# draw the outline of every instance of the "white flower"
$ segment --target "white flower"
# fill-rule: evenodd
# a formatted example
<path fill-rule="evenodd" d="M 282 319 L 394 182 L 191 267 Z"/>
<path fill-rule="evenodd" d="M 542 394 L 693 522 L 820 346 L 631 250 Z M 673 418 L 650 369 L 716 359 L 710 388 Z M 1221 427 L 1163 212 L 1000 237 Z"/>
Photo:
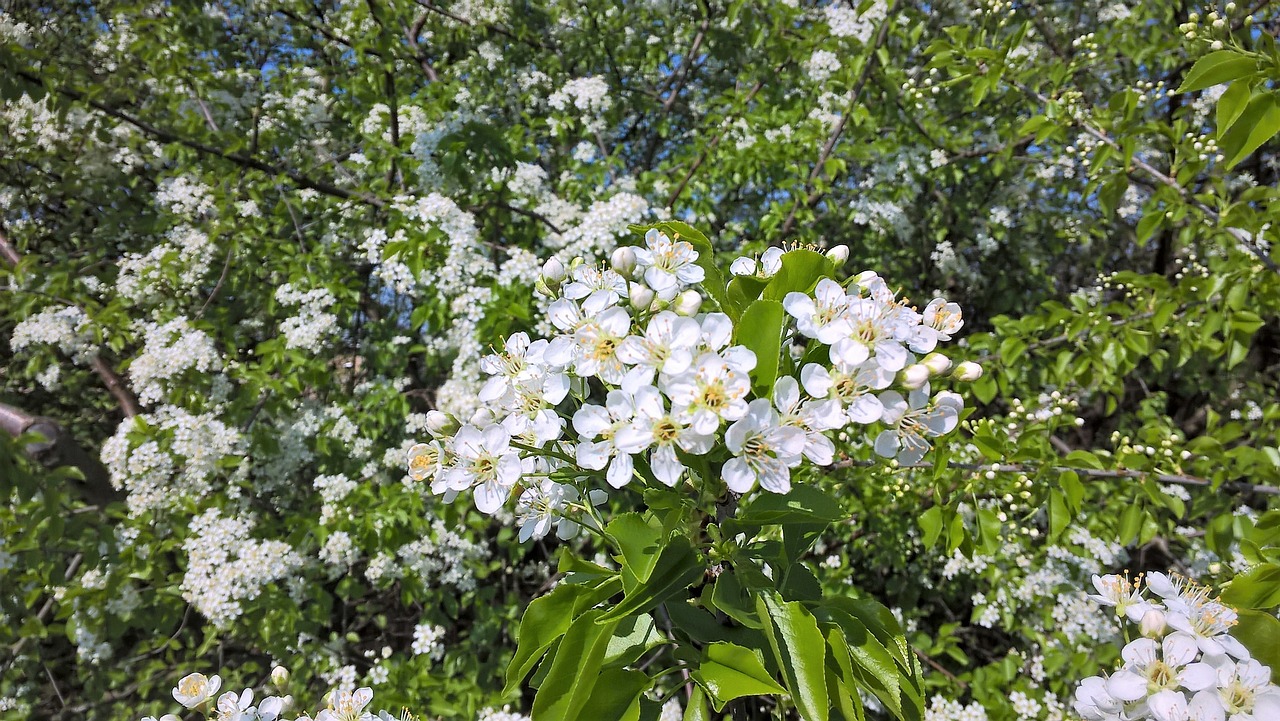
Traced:
<path fill-rule="evenodd" d="M 1235 611 L 1210 597 L 1209 589 L 1179 577 L 1171 581 L 1164 573 L 1152 572 L 1147 575 L 1147 587 L 1164 599 L 1167 607 L 1166 623 L 1176 631 L 1173 635 L 1183 635 L 1191 638 L 1206 656 L 1220 656 L 1227 654 L 1241 660 L 1251 658 L 1248 650 L 1237 640 L 1229 635 L 1230 628 L 1235 625 L 1238 616 Z"/>
<path fill-rule="evenodd" d="M 439 441 L 434 440 L 427 443 L 416 444 L 409 449 L 408 456 L 408 475 L 415 481 L 431 480 L 441 470 L 444 451 L 443 447 Z"/>
<path fill-rule="evenodd" d="M 446 488 L 457 491 L 475 487 L 476 506 L 484 513 L 492 514 L 505 502 L 510 490 L 521 478 L 522 470 L 520 456 L 510 446 L 510 433 L 504 426 L 496 424 L 486 427 L 483 431 L 472 425 L 463 426 L 455 436 L 452 443 L 452 450 L 456 457 L 456 463 L 445 472 L 443 480 Z"/>
<path fill-rule="evenodd" d="M 576 535 L 580 527 L 578 523 L 567 516 L 566 509 L 579 500 L 578 490 L 570 485 L 556 483 L 547 478 L 543 478 L 523 492 L 518 500 L 515 512 L 517 525 L 520 525 L 519 538 L 521 542 L 544 537 L 549 533 L 553 524 L 557 525 L 557 537 L 568 540 Z M 598 505 L 607 499 L 603 492 L 597 490 L 590 493 L 592 504 Z"/>
<path fill-rule="evenodd" d="M 839 365 L 829 370 L 819 364 L 806 364 L 801 370 L 801 382 L 806 392 L 818 399 L 830 398 L 836 400 L 850 422 L 867 425 L 879 421 L 886 410 L 880 399 L 874 395 L 873 391 L 889 388 L 894 376 L 874 362 L 866 362 L 847 370 Z"/>
<path fill-rule="evenodd" d="M 663 391 L 670 398 L 679 418 L 688 422 L 697 433 L 705 435 L 714 433 L 718 428 L 721 420 L 734 421 L 745 416 L 749 408 L 745 398 L 750 390 L 750 380 L 746 373 L 733 366 L 714 353 L 706 353 L 698 358 L 693 368 L 684 374 L 663 378 L 661 383 Z"/>
<path fill-rule="evenodd" d="M 597 376 L 607 383 L 621 384 L 626 371 L 617 353 L 619 347 L 631 328 L 631 319 L 626 310 L 617 305 L 602 312 L 582 325 L 575 334 L 578 350 L 574 370 L 577 375 L 584 377 Z"/>
<path fill-rule="evenodd" d="M 216 721 L 250 721 L 256 718 L 255 710 L 251 706 L 254 692 L 250 689 L 245 689 L 242 693 L 228 692 L 219 697 L 216 708 Z"/>
<path fill-rule="evenodd" d="M 219 689 L 222 681 L 218 675 L 207 677 L 199 673 L 192 673 L 182 678 L 172 690 L 173 698 L 188 709 L 193 709 L 211 698 Z"/>
<path fill-rule="evenodd" d="M 1280 688 L 1270 683 L 1271 669 L 1252 659 L 1220 667 L 1217 671 L 1217 698 L 1230 721 L 1267 721 L 1280 718 Z"/>
<path fill-rule="evenodd" d="M 952 334 L 956 333 L 963 325 L 962 311 L 959 305 L 941 298 L 934 298 L 926 307 L 923 313 L 922 325 L 935 331 L 937 340 L 947 341 L 951 340 Z"/>
<path fill-rule="evenodd" d="M 799 464 L 805 445 L 805 433 L 798 428 L 781 426 L 779 414 L 773 409 L 768 399 L 758 399 L 751 401 L 747 414 L 729 427 L 725 435 L 725 444 L 735 456 L 725 463 L 722 470 L 723 479 L 730 490 L 740 494 L 749 492 L 758 482 L 763 489 L 776 493 L 787 493 L 790 489 L 790 468 Z"/>
<path fill-rule="evenodd" d="M 901 306 L 893 302 L 886 303 L 872 297 L 868 298 L 850 298 L 848 302 L 849 332 L 832 344 L 831 353 L 832 360 L 848 367 L 856 366 L 871 358 L 874 350 L 874 360 L 887 371 L 896 372 L 902 369 L 908 361 L 909 353 L 896 336 L 896 327 L 902 323 Z"/>
<path fill-rule="evenodd" d="M 634 421 L 618 430 L 614 442 L 620 453 L 637 454 L 651 447 L 650 465 L 656 478 L 668 486 L 674 486 L 686 468 L 676 453 L 677 447 L 689 454 L 700 455 L 708 453 L 714 440 L 713 434 L 698 433 L 666 410 L 661 394 L 652 386 L 641 386 L 634 395 L 635 413 Z"/>
<path fill-rule="evenodd" d="M 701 320 L 701 338 L 705 349 L 717 354 L 727 363 L 743 373 L 748 373 L 755 368 L 757 361 L 754 352 L 744 346 L 729 346 L 734 328 L 733 323 L 725 313 L 707 313 Z"/>
<path fill-rule="evenodd" d="M 1158 604 L 1154 604 L 1143 599 L 1136 580 L 1131 582 L 1124 576 L 1115 575 L 1099 576 L 1094 574 L 1091 581 L 1099 594 L 1089 594 L 1089 598 L 1102 605 L 1116 608 L 1117 615 L 1127 616 L 1131 621 L 1139 622 L 1148 611 L 1158 608 Z"/>
<path fill-rule="evenodd" d="M 952 431 L 959 422 L 959 414 L 963 407 L 963 400 L 956 394 L 944 391 L 930 401 L 927 387 L 910 392 L 909 401 L 895 391 L 887 391 L 878 396 L 885 409 L 881 420 L 889 427 L 877 436 L 874 446 L 875 452 L 882 457 L 896 457 L 900 464 L 911 465 L 920 462 L 930 447 L 925 438 L 939 436 Z"/>
<path fill-rule="evenodd" d="M 625 364 L 635 366 L 622 381 L 622 387 L 633 394 L 639 386 L 651 384 L 656 370 L 671 375 L 686 372 L 693 360 L 693 353 L 701 337 L 700 325 L 691 318 L 682 317 L 671 311 L 662 311 L 650 319 L 642 337 L 633 335 L 625 338 L 617 350 L 617 357 Z"/>
<path fill-rule="evenodd" d="M 1122 713 L 1124 709 L 1124 703 L 1109 693 L 1106 679 L 1095 676 L 1085 678 L 1075 692 L 1072 706 L 1076 713 L 1086 721 L 1122 721 Z"/>
<path fill-rule="evenodd" d="M 1136 701 L 1160 690 L 1184 688 L 1193 692 L 1203 690 L 1215 684 L 1215 671 L 1209 664 L 1194 662 L 1199 652 L 1193 641 L 1174 634 L 1165 637 L 1161 646 L 1149 638 L 1139 638 L 1125 646 L 1121 654 L 1127 665 L 1114 674 L 1108 682 L 1108 691 L 1117 698 L 1126 701 Z"/>
<path fill-rule="evenodd" d="M 805 441 L 802 454 L 820 467 L 830 465 L 834 458 L 834 443 L 821 432 L 845 426 L 846 417 L 838 401 L 834 400 L 801 402 L 799 384 L 793 377 L 784 376 L 776 380 L 773 395 L 774 403 L 780 415 L 782 425 L 797 428 L 803 432 Z"/>
<path fill-rule="evenodd" d="M 286 710 L 286 699 L 281 697 L 273 697 L 264 698 L 257 708 L 257 716 L 259 721 L 274 721 Z"/>
<path fill-rule="evenodd" d="M 478 399 L 483 403 L 509 407 L 514 403 L 518 385 L 537 388 L 543 400 L 552 405 L 558 404 L 568 392 L 568 379 L 563 373 L 551 372 L 545 356 L 549 343 L 543 339 L 531 342 L 527 333 L 519 332 L 507 337 L 504 346 L 504 352 L 487 355 L 480 360 L 481 370 L 492 376 L 481 389 Z"/>
<path fill-rule="evenodd" d="M 616 304 L 621 297 L 626 297 L 628 285 L 626 279 L 616 271 L 589 265 L 582 265 L 572 271 L 570 275 L 572 281 L 564 286 L 563 293 L 565 298 L 582 301 L 582 308 L 589 313 L 594 313 Z"/>
<path fill-rule="evenodd" d="M 617 452 L 614 437 L 619 429 L 630 422 L 636 413 L 632 395 L 623 390 L 613 390 L 607 395 L 605 407 L 585 403 L 573 415 L 573 425 L 580 438 L 575 452 L 578 465 L 591 470 L 601 470 L 608 466 L 606 481 L 615 488 L 620 488 L 628 483 L 633 476 L 634 469 L 632 456 L 625 452 Z"/>
<path fill-rule="evenodd" d="M 1166 689 L 1154 693 L 1147 701 L 1147 705 L 1153 717 L 1158 721 L 1224 721 L 1224 713 L 1211 692 L 1203 692 L 1194 694 L 1189 704 L 1182 692 Z"/>
<path fill-rule="evenodd" d="M 658 298 L 670 301 L 683 286 L 701 282 L 705 276 L 704 269 L 696 264 L 698 254 L 691 244 L 685 241 L 673 240 L 656 229 L 650 229 L 645 236 L 646 248 L 636 248 L 637 268 L 644 269 L 644 281 L 654 290 Z"/>
<path fill-rule="evenodd" d="M 827 277 L 819 280 L 812 297 L 804 293 L 790 291 L 783 300 L 784 309 L 797 320 L 797 330 L 804 336 L 815 339 L 824 344 L 830 345 L 853 333 L 852 321 L 848 313 L 849 299 L 844 290 L 839 284 Z"/>
<path fill-rule="evenodd" d="M 764 252 L 758 262 L 754 257 L 744 256 L 735 259 L 730 266 L 730 272 L 737 276 L 758 276 L 765 279 L 773 277 L 780 271 L 784 252 L 781 248 L 771 247 Z"/>
<path fill-rule="evenodd" d="M 372 714 L 364 708 L 372 701 L 373 693 L 369 687 L 363 687 L 352 691 L 332 691 L 327 709 L 321 710 L 316 717 L 316 721 L 372 721 Z"/>

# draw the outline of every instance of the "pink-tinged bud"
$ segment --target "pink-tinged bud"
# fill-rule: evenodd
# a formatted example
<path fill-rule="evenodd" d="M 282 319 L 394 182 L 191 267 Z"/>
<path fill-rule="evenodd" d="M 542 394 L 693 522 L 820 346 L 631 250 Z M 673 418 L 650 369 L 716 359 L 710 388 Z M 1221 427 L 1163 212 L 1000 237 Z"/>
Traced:
<path fill-rule="evenodd" d="M 628 284 L 628 296 L 632 307 L 638 310 L 648 310 L 654 301 L 655 295 L 654 291 L 646 285 L 640 283 L 632 282 Z"/>
<path fill-rule="evenodd" d="M 672 308 L 678 315 L 685 316 L 694 316 L 698 311 L 702 303 L 702 297 L 697 291 L 690 289 L 679 294 L 674 300 L 672 304 Z"/>
<path fill-rule="evenodd" d="M 953 374 L 954 379 L 964 382 L 972 382 L 977 380 L 983 376 L 983 368 L 975 362 L 966 361 L 957 365 Z"/>
<path fill-rule="evenodd" d="M 567 270 L 564 264 L 558 258 L 552 257 L 543 265 L 542 278 L 549 287 L 555 287 L 567 277 Z"/>
<path fill-rule="evenodd" d="M 929 369 L 930 373 L 934 375 L 941 375 L 950 370 L 952 363 L 950 359 L 943 354 L 934 352 L 927 355 L 921 362 L 925 366 Z"/>
<path fill-rule="evenodd" d="M 826 250 L 825 256 L 829 259 L 838 267 L 842 266 L 848 259 L 851 251 L 847 245 L 838 245 Z"/>
<path fill-rule="evenodd" d="M 1140 626 L 1141 632 L 1144 637 L 1155 639 L 1162 638 L 1165 634 L 1167 627 L 1165 615 L 1160 609 L 1151 609 L 1146 612 L 1141 619 Z"/>
<path fill-rule="evenodd" d="M 613 270 L 623 277 L 628 279 L 632 277 L 637 264 L 637 260 L 635 249 L 629 246 L 623 246 L 614 250 L 610 257 L 610 264 Z"/>
<path fill-rule="evenodd" d="M 427 411 L 427 416 L 426 423 L 428 431 L 435 437 L 441 437 L 451 435 L 457 431 L 460 425 L 456 418 L 446 413 L 436 410 Z"/>
<path fill-rule="evenodd" d="M 917 363 L 906 367 L 900 374 L 901 383 L 906 389 L 915 390 L 921 388 L 928 382 L 930 376 L 930 372 L 928 368 L 922 364 Z"/>

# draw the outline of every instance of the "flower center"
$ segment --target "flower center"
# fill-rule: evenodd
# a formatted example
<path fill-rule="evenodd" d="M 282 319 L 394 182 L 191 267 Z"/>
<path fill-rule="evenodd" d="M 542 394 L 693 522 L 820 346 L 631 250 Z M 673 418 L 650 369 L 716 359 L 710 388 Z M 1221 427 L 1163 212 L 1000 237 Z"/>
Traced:
<path fill-rule="evenodd" d="M 659 444 L 668 444 L 676 440 L 679 434 L 679 429 L 673 421 L 664 418 L 656 423 L 653 428 L 653 433 L 656 440 Z"/>

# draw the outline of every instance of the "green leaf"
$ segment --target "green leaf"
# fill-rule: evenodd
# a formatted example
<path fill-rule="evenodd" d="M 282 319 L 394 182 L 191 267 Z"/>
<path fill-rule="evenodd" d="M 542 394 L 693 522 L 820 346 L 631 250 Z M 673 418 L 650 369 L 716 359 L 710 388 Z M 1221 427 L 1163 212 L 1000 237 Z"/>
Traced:
<path fill-rule="evenodd" d="M 603 619 L 603 611 L 592 610 L 583 614 L 571 624 L 557 649 L 549 671 L 535 695 L 532 711 L 533 716 L 545 721 L 567 721 L 580 719 L 601 674 L 601 663 L 617 623 Z"/>
<path fill-rule="evenodd" d="M 704 659 L 691 676 L 709 692 L 714 709 L 718 712 L 731 700 L 745 696 L 780 694 L 787 692 L 767 671 L 758 652 L 730 643 L 723 642 L 710 645 L 704 650 Z"/>
<path fill-rule="evenodd" d="M 725 310 L 735 320 L 740 318 L 743 312 L 751 303 L 760 298 L 761 294 L 768 285 L 771 280 L 754 276 L 736 276 L 728 282 L 727 293 L 729 303 L 731 310 Z"/>
<path fill-rule="evenodd" d="M 767 618 L 769 622 L 765 624 L 765 631 L 778 666 L 782 671 L 786 684 L 801 717 L 805 721 L 827 721 L 829 706 L 824 665 L 826 642 L 813 616 L 798 602 L 784 602 L 776 591 L 764 591 L 757 599 L 757 610 L 762 620 Z"/>
<path fill-rule="evenodd" d="M 1229 169 L 1251 155 L 1253 151 L 1272 138 L 1280 129 L 1280 103 L 1274 93 L 1262 93 L 1254 96 L 1237 121 L 1222 137 L 1220 145 Z"/>
<path fill-rule="evenodd" d="M 643 654 L 663 642 L 664 638 L 658 632 L 653 618 L 647 614 L 639 614 L 621 621 L 615 634 L 610 640 L 604 658 L 603 666 L 625 666 L 631 664 Z"/>
<path fill-rule="evenodd" d="M 1273 683 L 1280 684 L 1280 621 L 1268 613 L 1255 610 L 1244 609 L 1239 611 L 1237 625 L 1231 629 L 1231 635 L 1236 638 L 1250 651 L 1252 656 L 1262 664 L 1271 667 Z"/>
<path fill-rule="evenodd" d="M 615 668 L 602 671 L 596 683 L 590 697 L 575 718 L 597 721 L 638 721 L 640 717 L 640 703 L 643 693 L 651 685 L 651 680 L 644 672 Z"/>
<path fill-rule="evenodd" d="M 707 709 L 705 694 L 700 686 L 695 686 L 686 707 L 683 716 L 683 721 L 711 721 L 711 716 Z"/>
<path fill-rule="evenodd" d="M 811 485 L 796 485 L 786 494 L 762 493 L 737 513 L 734 523 L 749 527 L 795 523 L 830 523 L 843 520 L 848 517 L 837 500 Z"/>
<path fill-rule="evenodd" d="M 1280 606 L 1280 565 L 1267 563 L 1260 565 L 1233 579 L 1222 592 L 1221 599 L 1226 603 L 1238 608 L 1268 610 Z"/>
<path fill-rule="evenodd" d="M 623 555 L 621 561 L 625 586 L 629 589 L 648 580 L 659 555 L 662 538 L 662 530 L 638 513 L 633 512 L 616 515 L 607 525 L 605 529 L 607 535 L 614 540 Z"/>
<path fill-rule="evenodd" d="M 506 671 L 504 695 L 512 694 L 549 648 L 569 629 L 573 619 L 584 611 L 621 590 L 621 580 L 616 575 L 595 587 L 562 583 L 546 595 L 531 602 L 525 612 L 520 624 L 517 649 Z"/>
<path fill-rule="evenodd" d="M 782 255 L 780 271 L 770 280 L 761 297 L 770 300 L 783 301 L 789 292 L 810 293 L 818 281 L 824 277 L 834 277 L 834 263 L 823 254 L 803 247 L 786 252 Z"/>
<path fill-rule="evenodd" d="M 750 374 L 754 393 L 760 398 L 769 398 L 778 373 L 785 313 L 782 304 L 775 300 L 762 300 L 754 302 L 748 307 L 734 327 L 734 342 L 747 347 L 755 353 L 757 362 Z"/>
<path fill-rule="evenodd" d="M 600 618 L 601 623 L 607 622 L 650 610 L 667 599 L 671 598 L 690 586 L 704 575 L 705 568 L 688 539 L 682 536 L 676 536 L 663 548 L 648 577 L 637 586 L 626 590 L 623 599 L 612 609 Z"/>
<path fill-rule="evenodd" d="M 925 511 L 919 518 L 919 525 L 924 533 L 923 542 L 926 548 L 932 547 L 939 537 L 943 528 L 942 510 L 940 506 L 934 505 Z"/>
<path fill-rule="evenodd" d="M 753 592 L 745 588 L 734 571 L 726 570 L 717 577 L 713 587 L 711 600 L 716 609 L 746 627 L 759 629 L 763 628 L 763 623 L 757 615 Z"/>
<path fill-rule="evenodd" d="M 1185 93 L 1197 91 L 1252 74 L 1257 71 L 1257 62 L 1252 58 L 1231 50 L 1220 50 L 1209 54 L 1199 59 L 1193 66 L 1176 92 Z"/>
<path fill-rule="evenodd" d="M 1236 82 L 1231 85 L 1218 100 L 1216 111 L 1216 124 L 1219 137 L 1229 129 L 1243 113 L 1252 96 L 1252 88 L 1250 83 L 1244 82 Z"/>

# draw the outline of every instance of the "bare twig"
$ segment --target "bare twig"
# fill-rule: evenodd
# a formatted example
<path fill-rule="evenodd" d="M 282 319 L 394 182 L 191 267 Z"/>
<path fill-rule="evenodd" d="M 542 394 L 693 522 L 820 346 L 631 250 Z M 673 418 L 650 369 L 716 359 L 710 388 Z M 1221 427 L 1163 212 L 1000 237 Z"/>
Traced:
<path fill-rule="evenodd" d="M 979 472 L 993 471 L 997 472 L 1034 474 L 1046 470 L 1059 473 L 1073 472 L 1083 477 L 1098 479 L 1139 479 L 1192 487 L 1213 487 L 1213 482 L 1205 478 L 1180 474 L 1170 474 L 1128 469 L 1103 469 L 1081 468 L 1055 465 L 1003 464 L 952 463 L 946 464 L 948 468 Z M 1280 487 L 1259 485 L 1240 481 L 1229 481 L 1221 484 L 1218 488 L 1236 492 L 1280 495 Z M 832 468 L 867 467 L 884 466 L 879 462 L 847 459 L 833 464 Z M 934 464 L 927 462 L 899 466 L 899 468 L 925 470 L 934 468 Z"/>
<path fill-rule="evenodd" d="M 821 150 L 818 158 L 804 186 L 804 190 L 808 191 L 805 197 L 795 202 L 779 230 L 778 238 L 783 240 L 793 227 L 800 207 L 812 207 L 825 193 L 816 189 L 809 190 L 823 173 L 825 164 L 842 135 L 844 130 L 877 61 L 877 51 L 885 41 L 897 4 L 896 0 L 888 9 L 876 35 L 875 39 L 868 51 L 862 70 L 855 84 L 848 94 L 848 103 L 844 112 Z"/>

